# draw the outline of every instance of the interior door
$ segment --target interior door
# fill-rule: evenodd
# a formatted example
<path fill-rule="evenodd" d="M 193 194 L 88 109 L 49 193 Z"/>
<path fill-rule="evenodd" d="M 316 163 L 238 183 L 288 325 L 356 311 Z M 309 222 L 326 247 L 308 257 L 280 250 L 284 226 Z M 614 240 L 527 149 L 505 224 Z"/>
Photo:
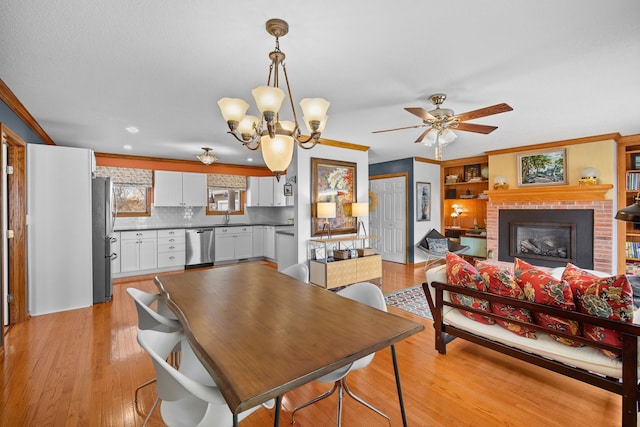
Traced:
<path fill-rule="evenodd" d="M 370 180 L 370 189 L 374 194 L 378 201 L 376 208 L 370 215 L 370 234 L 380 236 L 376 248 L 382 256 L 382 260 L 406 264 L 407 257 L 406 238 L 407 233 L 406 190 L 406 176 L 377 179 Z"/>

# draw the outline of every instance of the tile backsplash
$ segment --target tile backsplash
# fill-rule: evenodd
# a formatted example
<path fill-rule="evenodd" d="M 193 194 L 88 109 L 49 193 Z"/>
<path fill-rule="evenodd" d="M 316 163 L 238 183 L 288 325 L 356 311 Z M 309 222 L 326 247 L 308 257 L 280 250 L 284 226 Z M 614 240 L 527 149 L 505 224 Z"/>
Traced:
<path fill-rule="evenodd" d="M 152 206 L 151 211 L 151 216 L 147 217 L 117 217 L 115 224 L 115 230 L 132 227 L 147 227 L 151 228 L 156 227 L 194 227 L 223 224 L 224 220 L 224 215 L 206 215 L 206 207 L 157 207 Z M 277 208 L 245 207 L 245 215 L 231 215 L 229 225 L 253 223 L 258 224 L 264 223 L 285 224 L 293 217 L 294 213 L 294 207 L 281 207 Z"/>

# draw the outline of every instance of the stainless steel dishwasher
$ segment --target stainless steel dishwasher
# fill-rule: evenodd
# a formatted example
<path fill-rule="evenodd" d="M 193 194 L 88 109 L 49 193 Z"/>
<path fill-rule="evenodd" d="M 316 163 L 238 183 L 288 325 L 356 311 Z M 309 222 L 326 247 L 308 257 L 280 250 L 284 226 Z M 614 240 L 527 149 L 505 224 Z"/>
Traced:
<path fill-rule="evenodd" d="M 186 257 L 185 268 L 191 268 L 205 266 L 212 266 L 214 261 L 214 232 L 213 228 L 204 228 L 200 229 L 186 229 Z"/>

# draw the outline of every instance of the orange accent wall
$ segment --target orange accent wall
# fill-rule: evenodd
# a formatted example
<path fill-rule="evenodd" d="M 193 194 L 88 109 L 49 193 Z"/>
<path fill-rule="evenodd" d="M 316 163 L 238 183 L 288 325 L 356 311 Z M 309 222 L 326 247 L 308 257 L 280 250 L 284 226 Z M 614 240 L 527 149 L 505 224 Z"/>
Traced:
<path fill-rule="evenodd" d="M 196 162 L 155 158 L 151 158 L 128 156 L 119 156 L 108 154 L 95 153 L 97 166 L 123 167 L 185 172 L 211 173 L 250 176 L 272 176 L 273 174 L 270 170 L 264 167 L 224 164 L 218 163 L 209 166 Z"/>

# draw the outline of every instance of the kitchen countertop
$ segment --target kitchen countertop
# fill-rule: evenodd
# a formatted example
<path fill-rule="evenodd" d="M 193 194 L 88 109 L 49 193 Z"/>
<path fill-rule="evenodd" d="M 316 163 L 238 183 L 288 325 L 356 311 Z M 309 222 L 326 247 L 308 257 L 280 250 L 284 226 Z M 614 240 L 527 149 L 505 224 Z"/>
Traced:
<path fill-rule="evenodd" d="M 231 227 L 254 226 L 264 226 L 287 227 L 293 227 L 295 224 L 283 223 L 255 223 L 251 224 L 247 223 L 232 223 L 228 224 L 198 225 L 145 225 L 129 226 L 115 227 L 114 232 L 138 231 L 141 230 L 155 230 L 178 229 L 197 229 L 210 228 Z"/>

